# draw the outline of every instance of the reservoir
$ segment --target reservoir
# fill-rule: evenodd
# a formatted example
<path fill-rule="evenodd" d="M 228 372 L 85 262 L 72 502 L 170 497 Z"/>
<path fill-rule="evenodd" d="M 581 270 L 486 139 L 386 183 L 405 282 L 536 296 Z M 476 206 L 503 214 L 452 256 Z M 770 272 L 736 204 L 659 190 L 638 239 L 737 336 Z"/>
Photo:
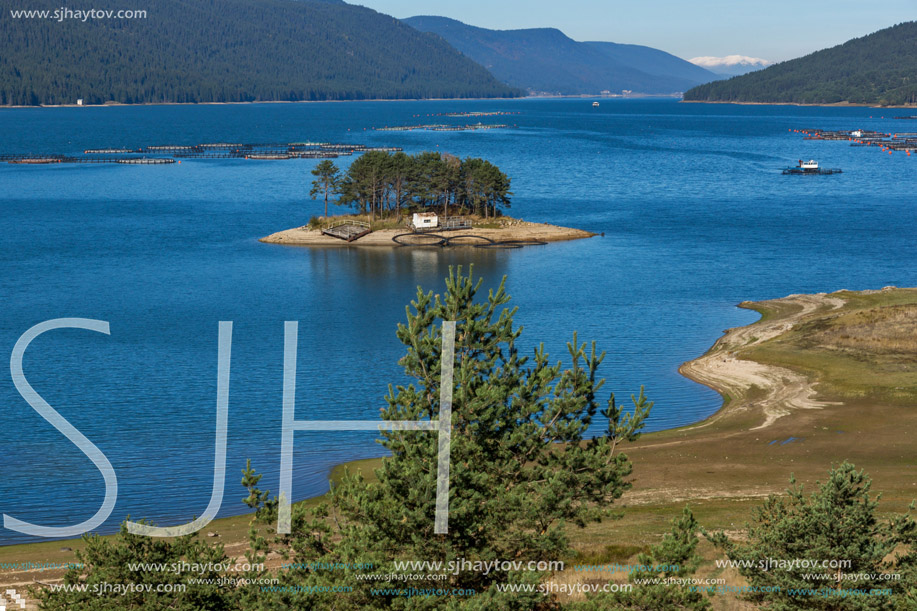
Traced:
<path fill-rule="evenodd" d="M 261 236 L 305 224 L 324 207 L 308 198 L 315 160 L 190 159 L 167 165 L 96 164 L 0 165 L 0 349 L 5 363 L 22 333 L 46 319 L 77 317 L 109 321 L 111 335 L 64 329 L 38 337 L 25 354 L 24 373 L 38 393 L 106 454 L 118 476 L 118 502 L 105 531 L 110 533 L 128 515 L 168 526 L 186 522 L 206 508 L 212 485 L 216 401 L 218 323 L 233 320 L 226 494 L 220 515 L 243 513 L 241 475 L 247 457 L 265 477 L 261 486 L 276 492 L 280 447 L 284 321 L 299 320 L 297 419 L 347 420 L 376 418 L 389 384 L 406 382 L 397 362 L 404 350 L 394 333 L 418 287 L 441 292 L 449 266 L 470 266 L 492 288 L 505 276 L 527 351 L 542 343 L 555 360 L 562 359 L 574 331 L 608 353 L 600 371 L 623 404 L 644 385 L 655 405 L 648 430 L 690 425 L 716 412 L 722 401 L 716 393 L 677 374 L 678 365 L 705 352 L 725 328 L 751 323 L 758 315 L 735 307 L 738 302 L 802 293 L 917 285 L 917 158 L 852 147 L 846 142 L 804 141 L 787 130 L 803 128 L 899 131 L 902 124 L 882 109 L 682 104 L 672 100 L 603 100 L 597 109 L 587 99 L 525 99 L 502 101 L 371 102 L 23 109 L 0 109 L 0 154 L 77 154 L 89 149 L 130 149 L 162 143 L 193 145 L 205 142 L 339 142 L 486 158 L 512 177 L 512 216 L 603 233 L 593 238 L 511 250 L 464 248 L 301 248 L 259 243 Z M 81 522 L 96 512 L 104 495 L 103 477 L 86 457 L 19 397 L 6 366 L 0 378 L 0 513 L 51 527 Z M 382 454 L 371 432 L 296 433 L 293 486 L 296 499 L 324 493 L 331 466 Z M 509 129 L 383 131 L 384 126 L 468 121 L 467 117 L 428 116 L 471 112 L 516 114 L 492 118 Z M 845 171 L 824 181 L 781 176 L 782 167 L 810 157 Z M 0 545 L 24 541 L 25 537 L 0 527 Z"/>

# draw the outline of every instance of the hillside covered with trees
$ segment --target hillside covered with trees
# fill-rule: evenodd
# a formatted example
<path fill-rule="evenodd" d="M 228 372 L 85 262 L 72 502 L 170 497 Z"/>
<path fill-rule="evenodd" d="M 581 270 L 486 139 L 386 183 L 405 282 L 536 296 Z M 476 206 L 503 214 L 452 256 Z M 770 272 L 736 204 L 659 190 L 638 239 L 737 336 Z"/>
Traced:
<path fill-rule="evenodd" d="M 144 5 L 147 17 L 130 19 L 55 19 L 54 11 L 62 8 L 57 0 L 33 0 L 26 8 L 30 11 L 49 11 L 48 16 L 15 17 L 5 9 L 0 22 L 0 105 L 74 104 L 80 98 L 85 104 L 122 103 L 173 103 L 464 97 L 511 97 L 522 93 L 499 82 L 482 67 L 463 56 L 438 37 L 422 33 L 387 15 L 335 0 L 162 0 Z M 118 11 L 126 8 L 118 0 L 96 0 L 93 9 Z"/>
<path fill-rule="evenodd" d="M 765 69 L 727 80 L 704 84 L 687 91 L 683 97 L 687 101 L 829 104 L 846 102 L 855 104 L 898 105 L 917 104 L 917 22 L 906 22 L 804 57 L 774 65 Z"/>

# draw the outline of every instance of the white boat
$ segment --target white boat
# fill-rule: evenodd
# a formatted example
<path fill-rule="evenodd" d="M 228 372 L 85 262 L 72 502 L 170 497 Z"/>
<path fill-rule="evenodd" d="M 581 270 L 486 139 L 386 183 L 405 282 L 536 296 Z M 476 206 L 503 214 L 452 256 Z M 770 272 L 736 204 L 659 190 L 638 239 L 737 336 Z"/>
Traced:
<path fill-rule="evenodd" d="M 820 168 L 819 164 L 814 160 L 804 161 L 799 159 L 797 166 L 783 169 L 783 174 L 801 174 L 812 175 L 817 174 L 821 175 L 826 174 L 837 174 L 843 172 L 839 169 L 832 169 Z"/>
<path fill-rule="evenodd" d="M 592 105 L 594 107 L 599 107 L 600 105 L 598 101 L 594 101 Z"/>

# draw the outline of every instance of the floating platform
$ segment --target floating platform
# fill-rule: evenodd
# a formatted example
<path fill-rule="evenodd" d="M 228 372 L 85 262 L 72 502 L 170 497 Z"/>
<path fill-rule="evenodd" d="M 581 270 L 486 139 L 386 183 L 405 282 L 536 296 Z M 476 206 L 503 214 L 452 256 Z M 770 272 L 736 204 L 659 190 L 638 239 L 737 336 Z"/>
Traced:
<path fill-rule="evenodd" d="M 149 146 L 142 150 L 149 151 L 161 152 L 176 151 L 190 151 L 196 148 L 196 146 L 178 145 L 159 145 L 155 146 Z"/>
<path fill-rule="evenodd" d="M 114 161 L 117 163 L 131 165 L 163 165 L 174 164 L 176 160 L 169 158 L 140 158 L 138 159 L 119 159 Z"/>
<path fill-rule="evenodd" d="M 349 151 L 340 151 L 336 152 L 326 151 L 304 151 L 302 152 L 294 152 L 289 155 L 292 157 L 306 159 L 333 159 L 346 156 L 351 156 L 353 153 Z"/>
<path fill-rule="evenodd" d="M 62 163 L 63 159 L 59 158 L 41 157 L 32 158 L 28 157 L 23 158 L 13 158 L 8 160 L 8 163 L 13 164 L 40 165 L 45 164 Z"/>
<path fill-rule="evenodd" d="M 240 143 L 216 142 L 191 145 L 157 145 L 138 148 L 112 147 L 87 149 L 80 155 L 22 153 L 16 154 L 0 154 L 0 162 L 41 165 L 56 163 L 76 163 L 87 164 L 116 163 L 132 165 L 159 165 L 175 163 L 173 158 L 198 159 L 241 159 L 264 160 L 309 159 L 332 159 L 370 151 L 401 152 L 402 148 L 380 146 L 374 147 L 358 144 L 315 142 L 277 143 Z"/>
<path fill-rule="evenodd" d="M 372 232 L 370 224 L 362 221 L 343 221 L 329 225 L 322 229 L 322 234 L 349 242 L 352 242 Z"/>
<path fill-rule="evenodd" d="M 805 140 L 850 141 L 850 146 L 859 147 L 877 147 L 889 153 L 896 151 L 904 152 L 909 156 L 912 151 L 917 151 L 917 132 L 901 132 L 892 134 L 868 130 L 839 130 L 829 131 L 817 129 L 790 130 L 789 131 L 802 134 Z"/>
<path fill-rule="evenodd" d="M 258 160 L 285 160 L 290 159 L 293 157 L 287 153 L 282 154 L 266 153 L 251 153 L 244 156 L 245 159 Z"/>
<path fill-rule="evenodd" d="M 517 115 L 521 113 L 517 112 L 499 111 L 489 111 L 485 112 L 479 111 L 473 111 L 469 112 L 438 113 L 435 115 L 427 115 L 430 116 L 461 117 L 476 117 L 499 116 Z"/>
<path fill-rule="evenodd" d="M 5 160 L 11 164 L 39 165 L 60 163 L 75 164 L 115 164 L 138 165 L 161 165 L 174 164 L 175 160 L 171 158 L 142 158 L 108 157 L 79 157 L 53 156 L 8 156 Z"/>
<path fill-rule="evenodd" d="M 450 132 L 483 130 L 492 129 L 504 129 L 512 127 L 506 124 L 483 124 L 479 123 L 471 125 L 456 125 L 432 124 L 405 126 L 393 126 L 389 127 L 373 128 L 376 131 L 413 131 L 420 130 Z"/>
<path fill-rule="evenodd" d="M 234 152 L 221 152 L 211 149 L 210 152 L 206 152 L 202 153 L 198 152 L 184 152 L 174 153 L 174 157 L 186 159 L 237 159 L 242 157 L 241 154 Z"/>

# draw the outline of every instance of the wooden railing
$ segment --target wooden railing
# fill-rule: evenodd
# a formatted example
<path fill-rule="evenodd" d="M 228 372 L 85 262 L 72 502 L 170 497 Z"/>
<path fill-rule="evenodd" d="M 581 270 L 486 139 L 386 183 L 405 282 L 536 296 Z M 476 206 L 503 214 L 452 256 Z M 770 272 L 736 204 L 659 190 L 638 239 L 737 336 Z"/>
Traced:
<path fill-rule="evenodd" d="M 463 217 L 451 217 L 442 221 L 435 227 L 414 226 L 412 222 L 410 225 L 411 229 L 416 233 L 421 233 L 443 231 L 449 231 L 463 229 L 468 229 L 472 228 L 472 221 Z"/>
<path fill-rule="evenodd" d="M 446 230 L 457 229 L 466 229 L 472 227 L 472 221 L 463 217 L 456 217 L 452 218 L 448 218 L 442 225 L 442 229 Z"/>
<path fill-rule="evenodd" d="M 329 230 L 339 226 L 348 225 L 352 225 L 362 227 L 367 229 L 371 228 L 370 223 L 362 221 L 350 220 L 346 220 L 342 221 L 337 221 L 323 227 L 323 231 Z"/>

